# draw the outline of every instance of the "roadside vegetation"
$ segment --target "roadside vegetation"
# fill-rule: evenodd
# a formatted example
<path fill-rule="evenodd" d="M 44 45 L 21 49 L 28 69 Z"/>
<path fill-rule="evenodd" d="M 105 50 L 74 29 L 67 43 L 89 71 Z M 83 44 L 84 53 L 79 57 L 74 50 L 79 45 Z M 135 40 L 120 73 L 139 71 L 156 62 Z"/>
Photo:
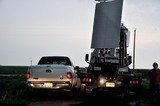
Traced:
<path fill-rule="evenodd" d="M 0 66 L 0 74 L 12 74 L 25 75 L 27 72 L 28 66 Z"/>
<path fill-rule="evenodd" d="M 10 77 L 0 76 L 0 105 L 27 105 L 29 103 L 28 98 L 28 90 L 27 88 L 25 74 L 27 73 L 27 69 L 29 69 L 25 66 L 0 66 L 0 74 L 15 74 L 15 76 Z"/>

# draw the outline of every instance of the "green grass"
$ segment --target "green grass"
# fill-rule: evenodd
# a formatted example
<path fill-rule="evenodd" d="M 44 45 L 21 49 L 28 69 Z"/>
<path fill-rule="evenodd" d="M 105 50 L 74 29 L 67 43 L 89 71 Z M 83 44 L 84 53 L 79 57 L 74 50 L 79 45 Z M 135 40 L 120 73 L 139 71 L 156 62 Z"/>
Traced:
<path fill-rule="evenodd" d="M 27 73 L 28 67 L 29 66 L 0 66 L 0 74 L 23 74 L 23 75 Z"/>
<path fill-rule="evenodd" d="M 16 105 L 27 105 L 29 103 L 28 98 L 28 89 L 26 84 L 26 80 L 25 76 L 20 76 L 22 77 L 17 76 L 19 77 L 0 77 L 0 104 L 4 104 L 7 105 L 5 104 Z"/>
<path fill-rule="evenodd" d="M 28 93 L 28 89 L 27 87 L 25 75 L 26 75 L 28 68 L 28 66 L 0 66 L 0 74 L 17 74 L 17 76 L 13 77 L 2 77 L 1 75 L 0 80 L 0 104 L 3 105 L 27 105 L 29 103 L 28 96 L 29 98 Z"/>

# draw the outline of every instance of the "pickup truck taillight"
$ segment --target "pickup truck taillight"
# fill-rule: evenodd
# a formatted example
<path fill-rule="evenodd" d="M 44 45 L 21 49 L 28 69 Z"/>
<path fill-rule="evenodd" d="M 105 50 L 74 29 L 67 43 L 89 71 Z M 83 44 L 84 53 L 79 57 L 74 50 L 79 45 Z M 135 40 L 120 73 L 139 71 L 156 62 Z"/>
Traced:
<path fill-rule="evenodd" d="M 26 78 L 29 79 L 31 76 L 29 72 L 26 74 Z"/>
<path fill-rule="evenodd" d="M 66 75 L 67 78 L 70 79 L 72 78 L 72 73 L 71 72 L 67 72 Z"/>

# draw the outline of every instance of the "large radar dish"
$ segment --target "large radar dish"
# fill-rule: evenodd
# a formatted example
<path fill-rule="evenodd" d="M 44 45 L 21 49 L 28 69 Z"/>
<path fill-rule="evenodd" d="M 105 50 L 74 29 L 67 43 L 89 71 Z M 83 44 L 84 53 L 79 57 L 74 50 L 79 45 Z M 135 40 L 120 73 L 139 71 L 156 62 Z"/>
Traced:
<path fill-rule="evenodd" d="M 94 19 L 93 32 L 92 37 L 91 48 L 117 48 L 119 45 L 120 37 L 121 19 L 122 10 L 123 4 L 123 0 L 107 0 L 108 1 L 106 2 L 100 2 L 96 4 L 95 15 Z M 96 0 L 99 1 L 106 1 L 106 0 Z"/>

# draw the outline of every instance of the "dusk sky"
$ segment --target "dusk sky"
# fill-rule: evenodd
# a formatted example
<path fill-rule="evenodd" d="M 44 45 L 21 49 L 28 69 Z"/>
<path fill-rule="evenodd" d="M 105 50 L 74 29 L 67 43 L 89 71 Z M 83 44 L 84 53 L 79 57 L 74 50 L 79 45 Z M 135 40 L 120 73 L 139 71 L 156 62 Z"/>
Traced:
<path fill-rule="evenodd" d="M 85 61 L 85 53 L 90 54 L 92 50 L 91 47 L 91 40 L 93 27 L 93 23 L 95 10 L 95 6 L 97 2 L 94 0 L 0 0 L 0 65 L 7 65 L 25 66 L 29 66 L 32 59 L 32 64 L 36 65 L 42 56 L 52 56 L 57 55 L 70 57 L 76 67 L 76 65 L 83 66 L 89 66 Z M 131 56 L 133 53 L 133 41 L 134 29 L 136 28 L 137 32 L 136 39 L 136 60 L 135 67 L 138 68 L 148 69 L 152 68 L 152 63 L 156 61 L 160 64 L 160 19 L 160 0 L 124 0 L 123 6 L 122 17 L 122 23 L 129 29 L 131 33 L 130 38 L 130 42 L 128 52 Z M 132 69 L 132 64 L 130 66 Z"/>

